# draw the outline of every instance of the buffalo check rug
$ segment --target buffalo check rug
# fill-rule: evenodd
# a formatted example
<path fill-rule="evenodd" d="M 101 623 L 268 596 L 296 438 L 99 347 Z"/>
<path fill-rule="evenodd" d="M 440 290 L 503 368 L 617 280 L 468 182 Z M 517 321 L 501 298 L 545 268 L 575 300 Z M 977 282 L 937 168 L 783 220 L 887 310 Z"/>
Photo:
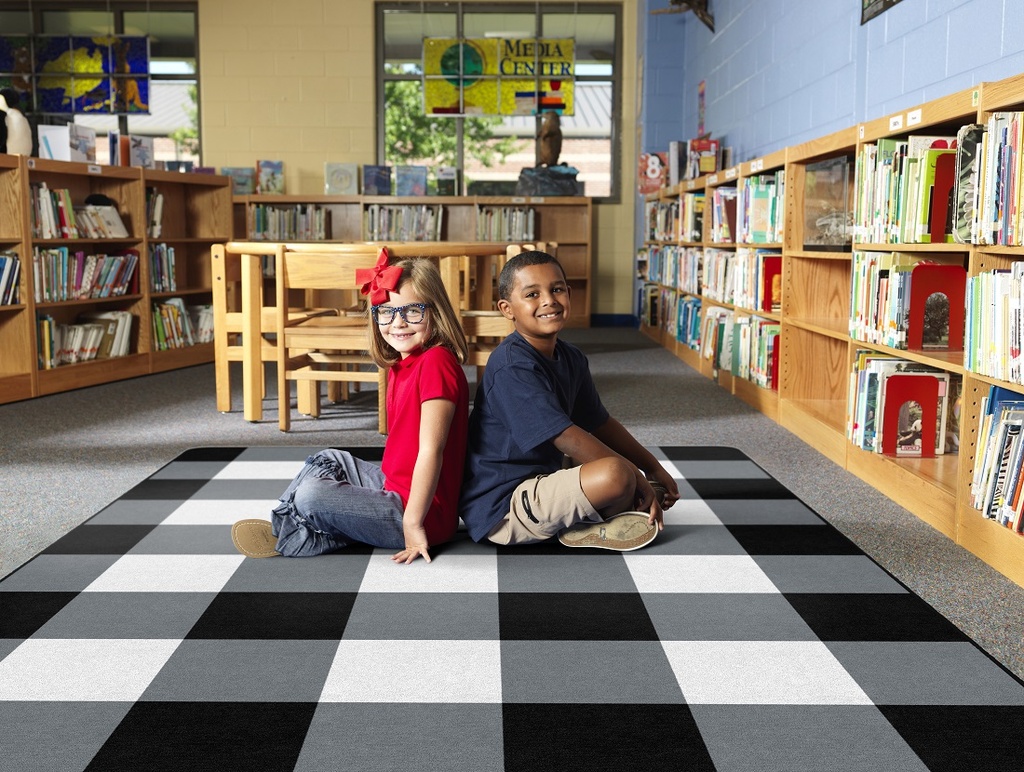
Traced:
<path fill-rule="evenodd" d="M 244 559 L 232 546 L 229 527 L 236 519 L 265 516 L 312 448 L 224 447 L 189 450 L 0 582 L 0 769 L 11 770 L 430 770 L 467 772 L 561 770 L 717 770 L 790 772 L 1019 769 L 1024 685 L 739 451 L 727 448 L 663 447 L 652 449 L 679 482 L 682 499 L 667 513 L 665 530 L 648 548 L 623 554 L 550 545 L 499 549 L 460 538 L 434 550 L 434 562 L 398 566 L 388 552 L 359 547 L 314 559 Z M 379 460 L 380 449 L 348 448 L 364 458 Z"/>

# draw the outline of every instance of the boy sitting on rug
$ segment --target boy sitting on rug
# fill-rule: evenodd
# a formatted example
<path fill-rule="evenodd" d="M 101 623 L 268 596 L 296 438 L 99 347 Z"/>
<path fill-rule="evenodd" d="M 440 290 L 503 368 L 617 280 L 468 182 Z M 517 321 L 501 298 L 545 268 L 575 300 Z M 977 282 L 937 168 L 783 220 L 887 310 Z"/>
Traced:
<path fill-rule="evenodd" d="M 572 547 L 597 547 L 620 551 L 634 550 L 651 542 L 663 527 L 663 507 L 670 507 L 678 498 L 677 484 L 652 454 L 606 411 L 596 390 L 585 355 L 578 348 L 557 338 L 570 314 L 570 289 L 561 265 L 548 253 L 530 250 L 511 258 L 500 273 L 498 309 L 516 328 L 490 355 L 470 418 L 465 477 L 459 510 L 472 539 L 502 545 L 535 543 L 557 536 L 562 544 Z M 576 465 L 563 470 L 563 457 L 569 457 Z"/>

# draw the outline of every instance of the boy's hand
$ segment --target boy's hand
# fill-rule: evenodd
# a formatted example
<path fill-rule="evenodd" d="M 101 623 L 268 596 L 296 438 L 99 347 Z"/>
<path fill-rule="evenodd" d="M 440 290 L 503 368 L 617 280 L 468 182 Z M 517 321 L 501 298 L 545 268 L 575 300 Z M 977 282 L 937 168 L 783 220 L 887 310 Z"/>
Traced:
<path fill-rule="evenodd" d="M 663 509 L 671 508 L 675 502 L 679 499 L 678 485 L 672 476 L 659 464 L 657 468 L 652 472 L 652 477 L 665 489 L 665 493 L 661 502 Z"/>
<path fill-rule="evenodd" d="M 656 525 L 659 531 L 664 530 L 663 515 L 663 511 L 656 494 L 650 482 L 643 474 L 638 474 L 637 479 L 636 498 L 637 496 L 637 510 L 649 512 L 648 524 L 652 525 Z"/>
<path fill-rule="evenodd" d="M 425 530 L 422 526 L 408 526 L 404 526 L 405 549 L 392 556 L 393 562 L 409 564 L 421 556 L 428 563 L 432 562 L 428 551 L 428 543 Z"/>

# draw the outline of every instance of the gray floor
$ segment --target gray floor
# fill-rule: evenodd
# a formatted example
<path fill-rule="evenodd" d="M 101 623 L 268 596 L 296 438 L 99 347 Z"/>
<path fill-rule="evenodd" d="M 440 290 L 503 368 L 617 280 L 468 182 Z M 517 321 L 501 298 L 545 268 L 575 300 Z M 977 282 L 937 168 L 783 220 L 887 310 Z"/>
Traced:
<path fill-rule="evenodd" d="M 1024 590 L 825 458 L 767 418 L 732 397 L 633 330 L 603 328 L 572 331 L 565 336 L 587 351 L 603 398 L 610 411 L 643 443 L 655 445 L 729 445 L 742 450 L 1018 675 L 1024 676 Z M 241 395 L 236 388 L 235 413 L 221 414 L 215 409 L 213 367 L 209 365 L 0 406 L 0 491 L 0 577 L 7 574 L 189 447 L 216 445 L 381 445 L 384 439 L 376 432 L 375 393 L 361 395 L 353 404 L 327 410 L 319 421 L 293 415 L 293 431 L 284 435 L 277 430 L 276 402 L 268 399 L 263 422 L 247 423 L 240 414 Z"/>

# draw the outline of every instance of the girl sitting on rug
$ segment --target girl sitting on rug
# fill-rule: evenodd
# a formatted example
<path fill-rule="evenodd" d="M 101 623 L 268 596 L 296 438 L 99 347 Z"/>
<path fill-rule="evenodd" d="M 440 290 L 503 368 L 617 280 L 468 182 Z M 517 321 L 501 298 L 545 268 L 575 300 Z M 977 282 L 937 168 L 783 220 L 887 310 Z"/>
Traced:
<path fill-rule="evenodd" d="M 250 557 L 312 556 L 334 551 L 356 542 L 399 551 L 391 559 L 408 565 L 420 556 L 430 563 L 429 547 L 449 540 L 456 531 L 466 443 L 468 414 L 468 384 L 461 366 L 468 356 L 467 343 L 436 266 L 428 259 L 408 259 L 389 266 L 387 250 L 382 248 L 377 266 L 358 277 L 371 303 L 369 318 L 372 354 L 379 367 L 389 366 L 386 403 L 388 434 L 380 467 L 343 451 L 327 449 L 309 457 L 272 512 L 272 520 L 241 520 L 232 526 L 232 539 L 238 551 Z"/>

